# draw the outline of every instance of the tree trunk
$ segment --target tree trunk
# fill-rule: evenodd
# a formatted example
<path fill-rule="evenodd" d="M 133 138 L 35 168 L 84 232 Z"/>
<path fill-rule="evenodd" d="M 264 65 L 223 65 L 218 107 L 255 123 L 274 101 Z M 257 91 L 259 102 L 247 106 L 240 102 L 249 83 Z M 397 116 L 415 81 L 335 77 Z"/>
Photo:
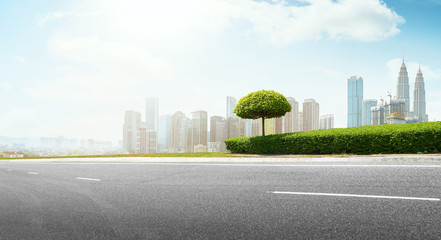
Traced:
<path fill-rule="evenodd" d="M 262 117 L 262 136 L 265 136 L 265 119 L 266 118 Z"/>

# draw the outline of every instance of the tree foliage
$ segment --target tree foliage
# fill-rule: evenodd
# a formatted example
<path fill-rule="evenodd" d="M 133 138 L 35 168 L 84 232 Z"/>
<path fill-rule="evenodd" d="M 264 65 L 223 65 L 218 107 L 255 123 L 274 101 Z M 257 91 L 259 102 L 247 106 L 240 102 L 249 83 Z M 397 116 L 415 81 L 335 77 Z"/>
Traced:
<path fill-rule="evenodd" d="M 249 119 L 255 119 L 262 118 L 262 123 L 263 125 L 262 132 L 264 136 L 264 118 L 275 118 L 284 116 L 286 113 L 291 111 L 291 106 L 283 95 L 272 90 L 262 90 L 260 91 L 253 92 L 244 97 L 240 99 L 235 108 L 234 113 L 238 116 L 242 118 Z"/>

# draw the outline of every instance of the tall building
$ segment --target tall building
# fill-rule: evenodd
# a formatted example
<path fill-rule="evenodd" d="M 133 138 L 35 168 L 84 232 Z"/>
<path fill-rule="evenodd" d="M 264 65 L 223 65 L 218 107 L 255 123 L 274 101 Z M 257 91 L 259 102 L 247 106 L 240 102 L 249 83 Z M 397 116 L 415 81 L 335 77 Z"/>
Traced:
<path fill-rule="evenodd" d="M 425 89 L 424 78 L 420 67 L 417 73 L 415 81 L 414 96 L 413 111 L 414 109 L 414 116 L 417 117 L 419 122 L 427 122 L 428 120 L 426 113 Z"/>
<path fill-rule="evenodd" d="M 223 151 L 226 150 L 225 147 L 226 133 L 225 135 L 226 125 L 226 119 L 220 116 L 211 116 L 210 119 L 210 142 L 212 146 L 216 146 L 218 145 L 219 151 Z M 218 144 L 214 144 L 214 143 L 218 143 Z M 213 149 L 213 147 L 212 148 L 209 149 Z"/>
<path fill-rule="evenodd" d="M 251 136 L 260 136 L 262 132 L 260 128 L 261 123 L 262 119 L 253 119 L 252 121 L 251 132 Z"/>
<path fill-rule="evenodd" d="M 330 129 L 334 128 L 334 114 L 328 114 L 320 116 L 320 129 Z"/>
<path fill-rule="evenodd" d="M 371 109 L 372 107 L 377 105 L 377 100 L 373 99 L 365 99 L 367 100 L 363 100 L 362 113 L 362 126 L 371 125 Z"/>
<path fill-rule="evenodd" d="M 137 139 L 136 142 L 136 153 L 156 153 L 157 146 L 157 142 L 155 141 L 157 140 L 156 133 L 155 131 L 147 131 L 145 127 L 144 127 L 137 129 L 136 134 Z"/>
<path fill-rule="evenodd" d="M 397 99 L 400 99 L 405 101 L 406 108 L 405 113 L 405 117 L 409 114 L 410 110 L 410 106 L 409 87 L 409 79 L 407 69 L 403 59 L 398 78 L 397 89 Z"/>
<path fill-rule="evenodd" d="M 308 131 L 315 130 L 319 129 L 319 117 L 320 119 L 319 110 L 319 103 L 318 103 L 313 99 L 305 99 L 303 103 L 303 131 Z"/>
<path fill-rule="evenodd" d="M 208 121 L 207 116 L 208 115 L 206 111 L 200 110 L 201 111 L 192 112 L 192 142 L 193 150 L 194 152 L 194 147 L 198 145 L 199 144 L 203 146 L 207 147 L 207 133 L 208 129 L 207 128 Z M 197 148 L 200 149 L 200 147 Z"/>
<path fill-rule="evenodd" d="M 404 117 L 406 112 L 406 104 L 404 100 L 402 99 L 392 99 L 385 105 L 384 106 L 384 118 L 386 122 L 386 117 L 394 113 L 397 113 Z"/>
<path fill-rule="evenodd" d="M 363 91 L 363 78 L 359 77 L 358 79 L 356 76 L 351 76 L 348 80 L 348 118 L 347 127 L 358 127 L 362 125 L 362 111 Z"/>
<path fill-rule="evenodd" d="M 371 125 L 381 125 L 385 123 L 384 105 L 378 105 L 376 106 L 371 107 Z"/>
<path fill-rule="evenodd" d="M 291 106 L 291 111 L 285 114 L 284 119 L 284 133 L 295 132 L 296 132 L 300 131 L 298 121 L 299 123 L 299 104 L 294 98 L 290 97 L 288 97 L 287 100 L 288 102 Z"/>
<path fill-rule="evenodd" d="M 299 118 L 298 125 L 297 124 L 299 131 L 303 131 L 303 110 L 299 110 L 299 114 L 298 116 Z"/>
<path fill-rule="evenodd" d="M 227 106 L 226 114 L 226 118 L 229 118 L 237 115 L 234 113 L 234 109 L 237 103 L 237 99 L 233 97 L 229 96 L 227 96 L 226 101 L 226 108 Z"/>
<path fill-rule="evenodd" d="M 145 126 L 147 131 L 153 131 L 157 134 L 155 134 L 156 138 L 156 143 L 158 142 L 158 138 L 157 140 L 158 135 L 159 113 L 159 102 L 158 98 L 147 98 L 145 102 L 145 122 L 146 126 Z M 158 149 L 155 149 L 156 153 Z"/>
<path fill-rule="evenodd" d="M 123 128 L 123 146 L 124 152 L 126 152 L 132 154 L 136 153 L 137 147 L 137 132 L 138 130 L 141 126 L 141 113 L 134 111 L 126 111 L 125 114 Z"/>
<path fill-rule="evenodd" d="M 183 148 L 182 144 L 181 133 L 182 123 L 185 118 L 186 118 L 185 114 L 179 111 L 178 111 L 171 115 L 170 122 L 170 129 L 169 138 L 170 138 L 168 146 L 168 152 L 182 152 L 182 148 Z"/>

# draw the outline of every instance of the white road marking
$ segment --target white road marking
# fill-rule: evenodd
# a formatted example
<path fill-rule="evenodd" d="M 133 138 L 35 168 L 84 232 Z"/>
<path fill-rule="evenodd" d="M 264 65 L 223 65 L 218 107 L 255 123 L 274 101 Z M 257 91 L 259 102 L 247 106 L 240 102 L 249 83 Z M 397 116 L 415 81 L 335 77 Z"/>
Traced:
<path fill-rule="evenodd" d="M 95 181 L 101 181 L 101 179 L 88 178 L 80 177 L 75 178 L 79 180 Z"/>
<path fill-rule="evenodd" d="M 438 198 L 424 198 L 412 197 L 392 196 L 371 195 L 367 195 L 347 194 L 325 193 L 302 192 L 290 192 L 276 191 L 273 191 L 268 193 L 279 194 L 283 194 L 300 195 L 304 195 L 323 196 L 327 196 L 344 197 L 348 197 L 369 198 L 390 199 L 414 200 L 429 201 L 440 201 L 440 199 Z"/>
<path fill-rule="evenodd" d="M 61 165 L 149 165 L 172 166 L 221 166 L 244 167 L 302 167 L 324 167 L 347 168 L 441 168 L 441 164 L 439 165 L 428 164 L 414 165 L 396 164 L 392 165 L 380 164 L 375 165 L 367 164 L 277 164 L 243 163 L 152 163 L 142 162 L 138 163 L 134 162 L 109 162 L 105 163 L 93 162 L 59 163 L 35 163 L 38 164 Z"/>
<path fill-rule="evenodd" d="M 28 172 L 28 174 L 37 175 L 39 173 L 33 172 Z"/>

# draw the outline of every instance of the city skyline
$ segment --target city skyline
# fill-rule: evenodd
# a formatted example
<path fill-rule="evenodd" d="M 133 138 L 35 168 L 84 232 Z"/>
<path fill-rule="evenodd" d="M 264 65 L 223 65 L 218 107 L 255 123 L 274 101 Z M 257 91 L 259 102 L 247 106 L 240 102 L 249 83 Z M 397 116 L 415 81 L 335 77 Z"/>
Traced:
<path fill-rule="evenodd" d="M 225 0 L 153 1 L 80 0 L 25 2 L 18 1 L 0 3 L 0 27 L 4 38 L 0 38 L 0 94 L 3 98 L 0 102 L 0 136 L 17 137 L 53 137 L 62 135 L 68 138 L 89 139 L 120 140 L 124 112 L 131 109 L 144 113 L 146 97 L 159 98 L 159 115 L 170 114 L 181 111 L 188 115 L 193 111 L 206 110 L 210 116 L 225 116 L 225 96 L 234 96 L 237 100 L 251 92 L 264 89 L 274 90 L 300 102 L 311 97 L 320 103 L 320 110 L 334 114 L 334 127 L 347 127 L 346 79 L 351 76 L 362 76 L 364 80 L 364 99 L 386 98 L 388 91 L 395 92 L 397 78 L 404 57 L 410 82 L 409 95 L 412 100 L 416 90 L 413 82 L 420 66 L 424 75 L 426 110 L 430 121 L 441 119 L 441 61 L 439 57 L 441 33 L 436 24 L 441 21 L 441 4 L 430 0 L 414 1 L 410 0 L 282 1 Z"/>

